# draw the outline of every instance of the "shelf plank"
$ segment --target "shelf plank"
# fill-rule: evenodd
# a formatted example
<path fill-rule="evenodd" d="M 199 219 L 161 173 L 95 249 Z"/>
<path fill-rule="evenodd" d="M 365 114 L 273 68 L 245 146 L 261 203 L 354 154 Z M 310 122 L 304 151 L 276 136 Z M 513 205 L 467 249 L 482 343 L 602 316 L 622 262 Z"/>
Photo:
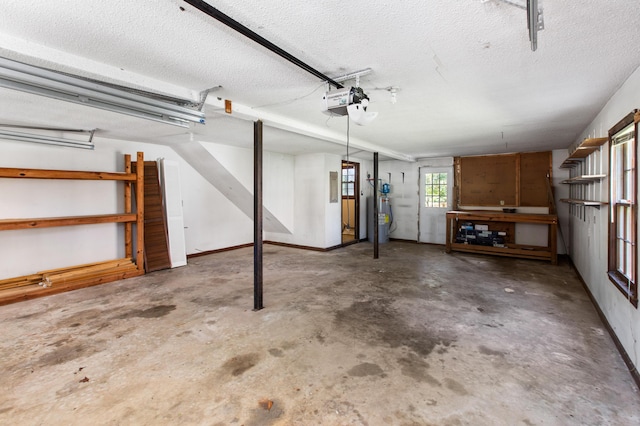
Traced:
<path fill-rule="evenodd" d="M 563 162 L 559 168 L 571 168 L 582 161 L 591 154 L 596 151 L 604 144 L 609 140 L 606 136 L 602 138 L 590 138 L 584 139 L 574 151 Z"/>
<path fill-rule="evenodd" d="M 600 207 L 598 206 L 608 205 L 608 203 L 599 201 L 591 200 L 569 199 L 561 199 L 560 201 L 571 204 L 589 206 L 595 206 Z"/>
<path fill-rule="evenodd" d="M 136 222 L 137 216 L 133 213 L 128 214 L 112 214 L 84 216 L 77 216 L 46 218 L 16 219 L 0 219 L 0 231 L 7 230 L 12 230 L 69 226 L 108 223 L 129 223 Z"/>
<path fill-rule="evenodd" d="M 608 141 L 608 137 L 603 137 L 599 138 L 588 138 L 583 140 L 579 146 L 578 149 L 584 148 L 599 147 L 603 145 Z"/>
<path fill-rule="evenodd" d="M 73 290 L 138 276 L 143 275 L 144 271 L 140 271 L 134 268 L 127 268 L 111 271 L 105 271 L 92 275 L 54 285 L 45 288 L 38 285 L 33 285 L 6 289 L 0 292 L 0 305 L 8 304 Z"/>
<path fill-rule="evenodd" d="M 600 174 L 596 175 L 583 175 L 564 180 L 560 183 L 567 184 L 589 184 L 595 182 L 599 182 L 608 175 L 605 174 Z"/>
<path fill-rule="evenodd" d="M 453 251 L 490 254 L 502 256 L 536 259 L 551 260 L 552 258 L 552 253 L 548 248 L 540 247 L 541 248 L 509 246 L 511 247 L 497 247 L 456 243 L 451 243 L 451 250 Z"/>
<path fill-rule="evenodd" d="M 449 211 L 445 214 L 447 218 L 465 221 L 474 221 L 474 220 L 499 222 L 528 223 L 557 224 L 557 215 L 553 214 L 541 214 L 519 213 L 506 213 L 498 211 L 474 211 L 470 210 L 466 211 Z"/>
<path fill-rule="evenodd" d="M 136 181 L 136 175 L 132 173 L 108 172 L 78 171 L 48 170 L 44 169 L 0 168 L 0 178 L 19 178 L 42 179 L 56 179 L 79 180 L 104 180 L 127 181 Z"/>

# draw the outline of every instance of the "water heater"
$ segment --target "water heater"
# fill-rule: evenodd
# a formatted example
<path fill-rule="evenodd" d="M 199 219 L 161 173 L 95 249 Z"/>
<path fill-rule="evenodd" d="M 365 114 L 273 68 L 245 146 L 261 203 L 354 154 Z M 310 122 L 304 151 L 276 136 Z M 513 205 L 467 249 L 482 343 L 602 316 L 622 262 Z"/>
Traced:
<path fill-rule="evenodd" d="M 391 213 L 390 200 L 388 196 L 384 195 L 378 197 L 378 214 L 377 221 L 374 217 L 374 197 L 367 197 L 367 208 L 368 240 L 372 243 L 374 240 L 374 224 L 378 225 L 378 243 L 387 243 L 389 240 L 389 230 L 391 219 Z"/>

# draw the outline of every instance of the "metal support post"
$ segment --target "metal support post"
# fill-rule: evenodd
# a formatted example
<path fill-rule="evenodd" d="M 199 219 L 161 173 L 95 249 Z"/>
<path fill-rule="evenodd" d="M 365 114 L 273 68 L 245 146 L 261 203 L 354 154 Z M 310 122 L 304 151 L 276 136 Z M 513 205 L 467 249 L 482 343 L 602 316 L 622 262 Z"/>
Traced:
<path fill-rule="evenodd" d="M 374 193 L 373 202 L 373 215 L 374 243 L 374 256 L 373 254 L 374 259 L 378 259 L 379 255 L 379 228 L 378 217 L 379 213 L 378 208 L 379 201 L 378 200 L 378 152 L 374 152 L 374 182 L 373 189 Z"/>
<path fill-rule="evenodd" d="M 263 196 L 262 189 L 263 168 L 262 160 L 263 122 L 259 120 L 254 123 L 254 312 L 263 309 L 263 210 Z"/>

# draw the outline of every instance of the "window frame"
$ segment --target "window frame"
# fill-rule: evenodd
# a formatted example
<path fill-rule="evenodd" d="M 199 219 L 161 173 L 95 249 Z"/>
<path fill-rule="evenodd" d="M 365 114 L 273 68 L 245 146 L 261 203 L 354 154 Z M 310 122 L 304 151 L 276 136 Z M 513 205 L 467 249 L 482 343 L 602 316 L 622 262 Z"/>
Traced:
<path fill-rule="evenodd" d="M 640 117 L 638 110 L 634 110 L 615 125 L 609 131 L 609 166 L 610 170 L 609 177 L 609 217 L 608 278 L 621 293 L 637 308 L 638 304 L 638 234 L 637 230 L 638 216 L 638 192 L 637 187 L 638 179 L 638 121 Z M 631 209 L 625 209 L 624 215 L 628 222 L 624 225 L 630 229 L 632 240 L 630 241 L 631 251 L 630 256 L 622 254 L 626 259 L 630 258 L 632 262 L 632 282 L 625 275 L 618 270 L 619 258 L 619 240 L 618 235 L 619 211 L 618 207 L 626 207 Z M 634 127 L 633 145 L 631 153 L 632 168 L 629 172 L 624 166 L 628 162 L 625 155 L 620 173 L 614 166 L 614 136 L 630 125 Z M 626 184 L 630 181 L 633 186 L 631 195 L 633 199 L 629 202 L 618 203 L 615 184 L 618 182 L 617 178 L 620 174 L 625 177 L 621 183 Z"/>
<path fill-rule="evenodd" d="M 355 199 L 359 192 L 359 183 L 357 178 L 359 174 L 359 164 L 351 161 L 343 161 L 341 171 L 341 198 L 344 200 Z M 353 177 L 353 181 L 348 180 L 350 176 Z M 350 194 L 350 189 L 354 190 L 352 194 Z M 346 175 L 347 180 L 344 180 Z M 345 187 L 347 190 L 345 193 Z"/>
<path fill-rule="evenodd" d="M 448 172 L 430 172 L 428 173 L 424 173 L 425 177 L 425 197 L 423 201 L 425 208 L 448 208 L 450 199 L 450 195 L 448 189 L 449 181 Z M 432 188 L 437 187 L 438 189 L 439 196 L 437 197 L 440 205 L 437 206 L 433 205 L 428 205 L 427 199 L 431 199 L 432 203 L 434 199 L 433 195 L 429 196 L 427 189 L 428 186 Z M 436 184 L 432 183 L 427 183 L 427 175 L 431 175 L 433 180 L 433 175 L 438 175 L 438 181 Z M 442 189 L 444 186 L 444 203 L 442 200 Z M 444 183 L 442 183 L 442 175 L 444 175 Z M 441 205 L 444 204 L 444 207 Z"/>

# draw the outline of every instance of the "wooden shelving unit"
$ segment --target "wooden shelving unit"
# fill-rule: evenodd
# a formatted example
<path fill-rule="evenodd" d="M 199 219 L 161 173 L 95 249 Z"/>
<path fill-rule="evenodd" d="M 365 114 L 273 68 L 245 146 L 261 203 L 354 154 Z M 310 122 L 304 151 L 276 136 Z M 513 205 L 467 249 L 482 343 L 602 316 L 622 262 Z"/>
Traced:
<path fill-rule="evenodd" d="M 606 136 L 602 138 L 592 138 L 584 139 L 568 158 L 561 164 L 560 168 L 573 168 L 577 166 L 591 154 L 599 150 L 601 146 L 609 140 Z M 599 182 L 608 176 L 605 174 L 591 174 L 589 175 L 578 175 L 562 181 L 563 184 L 576 185 L 587 185 Z M 608 203 L 595 200 L 589 200 L 578 198 L 560 199 L 560 201 L 573 205 L 599 208 L 603 205 L 607 205 Z M 584 194 L 581 190 L 577 195 Z M 576 194 L 572 191 L 574 198 Z"/>
<path fill-rule="evenodd" d="M 602 138 L 592 138 L 584 139 L 580 144 L 563 162 L 559 168 L 572 168 L 581 162 L 592 153 L 600 149 L 600 147 L 608 141 L 607 137 Z"/>
<path fill-rule="evenodd" d="M 456 251 L 480 253 L 511 257 L 545 260 L 557 265 L 557 229 L 558 219 L 556 214 L 538 214 L 506 213 L 495 211 L 448 211 L 446 215 L 447 224 L 446 231 L 446 252 Z M 548 239 L 547 246 L 528 246 L 509 243 L 502 247 L 498 247 L 458 243 L 455 242 L 455 230 L 459 229 L 460 222 L 473 222 L 488 223 L 491 230 L 491 223 L 495 223 L 496 225 L 522 223 L 544 224 L 548 225 Z"/>
<path fill-rule="evenodd" d="M 123 223 L 125 227 L 125 252 L 126 258 L 39 272 L 26 276 L 0 280 L 0 305 L 103 283 L 144 274 L 144 167 L 138 168 L 136 173 L 131 172 L 131 155 L 124 155 L 125 169 L 124 173 L 34 169 L 0 168 L 0 178 L 37 179 L 108 180 L 124 182 L 124 212 L 115 214 L 58 217 L 6 219 L 0 219 L 0 231 L 110 223 Z M 134 257 L 133 248 L 133 223 L 136 223 L 136 252 Z M 136 213 L 132 212 L 132 195 L 135 186 Z M 144 162 L 143 153 L 137 152 L 138 165 Z"/>

